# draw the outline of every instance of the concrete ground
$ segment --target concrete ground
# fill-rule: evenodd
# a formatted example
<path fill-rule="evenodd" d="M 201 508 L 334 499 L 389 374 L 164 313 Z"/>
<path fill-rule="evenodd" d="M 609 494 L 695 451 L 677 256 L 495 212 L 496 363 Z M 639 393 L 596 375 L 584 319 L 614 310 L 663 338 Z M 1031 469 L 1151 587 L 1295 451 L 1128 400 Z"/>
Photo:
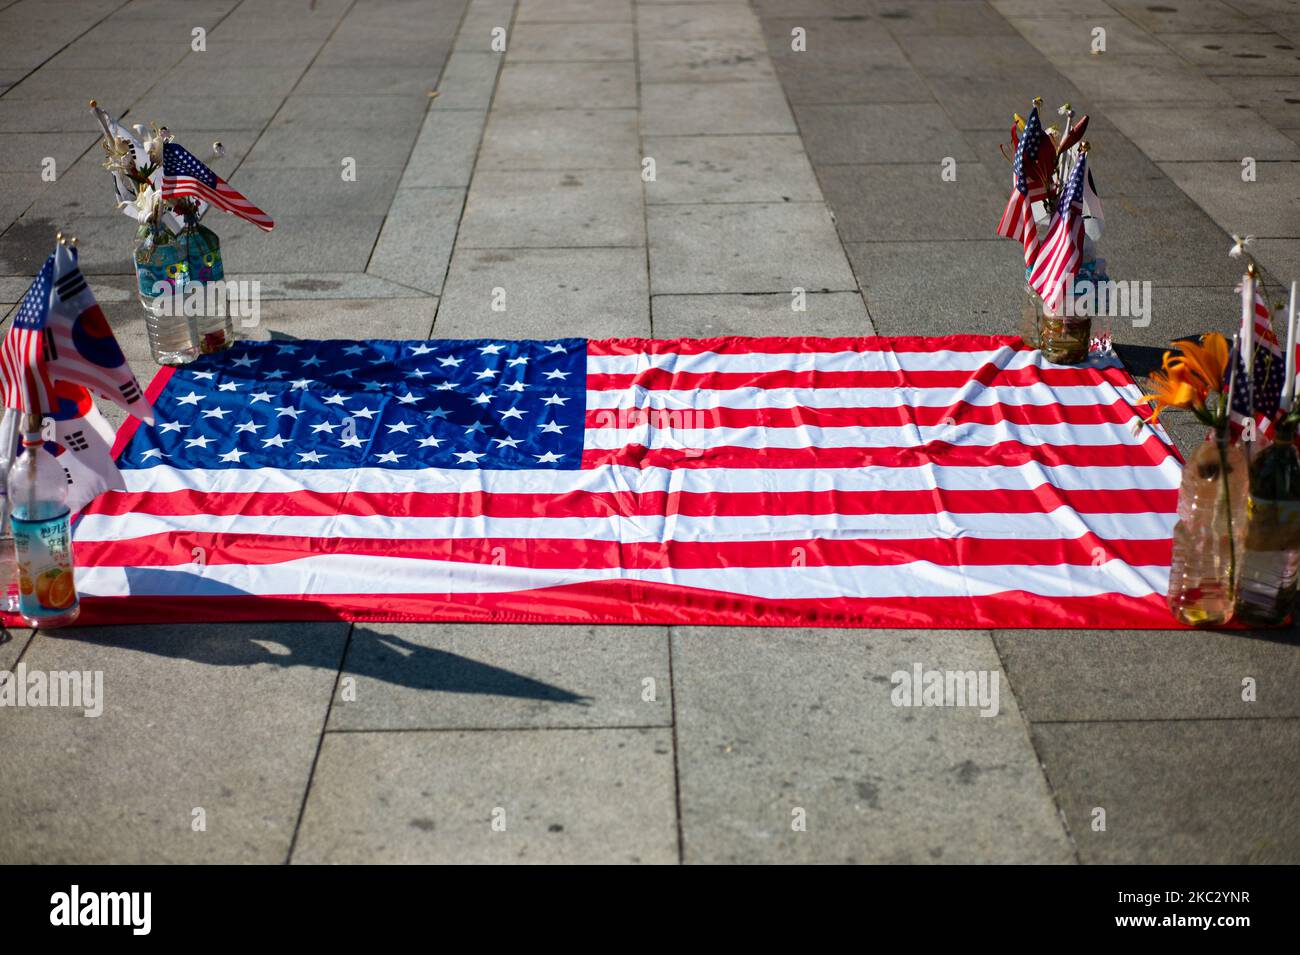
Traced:
<path fill-rule="evenodd" d="M 1014 333 L 1020 299 L 1016 245 L 991 235 L 1009 186 L 997 146 L 1033 94 L 1088 111 L 1111 276 L 1154 283 L 1150 325 L 1115 324 L 1127 358 L 1144 368 L 1171 338 L 1236 323 L 1229 232 L 1254 233 L 1254 254 L 1273 280 L 1300 278 L 1300 7 L 1284 0 L 757 0 L 753 3 L 596 0 L 0 0 L 0 303 L 16 303 L 60 227 L 79 235 L 84 267 L 142 378 L 152 374 L 139 307 L 129 295 L 131 224 L 113 210 L 88 98 L 136 122 L 163 121 L 200 155 L 217 139 L 228 148 L 212 165 L 279 220 L 270 236 L 216 212 L 230 277 L 262 281 L 261 338 Z M 0 709 L 0 862 L 1300 862 L 1300 655 L 1294 633 L 773 630 L 724 628 L 327 624 L 177 624 L 14 635 L 0 647 L 0 669 L 103 670 L 106 701 L 99 719 L 59 709 Z M 892 707 L 889 675 L 919 662 L 926 668 L 991 670 L 1002 682 L 1001 713 Z M 793 287 L 808 289 L 806 312 L 790 310 Z"/>

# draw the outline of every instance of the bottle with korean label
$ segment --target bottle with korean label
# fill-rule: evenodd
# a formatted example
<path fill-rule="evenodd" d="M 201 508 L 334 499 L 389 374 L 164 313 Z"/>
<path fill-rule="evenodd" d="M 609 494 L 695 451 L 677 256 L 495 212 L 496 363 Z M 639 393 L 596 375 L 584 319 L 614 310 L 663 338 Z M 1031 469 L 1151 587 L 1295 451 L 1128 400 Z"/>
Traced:
<path fill-rule="evenodd" d="M 66 476 L 63 468 L 43 446 L 39 416 L 30 415 L 24 423 L 21 454 L 10 468 L 8 488 L 12 530 L 18 566 L 19 594 L 18 612 L 29 626 L 45 629 L 68 625 L 76 620 L 80 609 L 72 565 L 70 514 L 67 503 Z"/>

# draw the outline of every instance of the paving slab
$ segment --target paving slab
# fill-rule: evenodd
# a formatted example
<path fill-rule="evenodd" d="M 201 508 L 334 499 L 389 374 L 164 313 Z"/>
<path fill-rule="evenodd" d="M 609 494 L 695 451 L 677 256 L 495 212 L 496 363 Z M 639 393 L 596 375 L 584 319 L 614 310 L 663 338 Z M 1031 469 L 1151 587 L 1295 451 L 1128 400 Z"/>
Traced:
<path fill-rule="evenodd" d="M 328 729 L 337 730 L 446 729 L 493 729 L 559 727 L 664 726 L 672 724 L 667 629 L 651 627 L 583 627 L 506 624 L 488 626 L 472 624 L 375 624 L 357 624 L 352 632 Z"/>
<path fill-rule="evenodd" d="M 655 295 L 652 300 L 654 335 L 663 338 L 687 337 L 748 336 L 798 336 L 854 337 L 875 334 L 875 329 L 860 294 L 853 292 L 806 293 L 802 301 L 803 311 L 795 311 L 796 297 L 786 292 L 767 294 L 693 295 Z"/>
<path fill-rule="evenodd" d="M 494 102 L 494 108 L 506 110 L 636 108 L 637 98 L 635 65 L 631 62 L 585 63 L 518 63 L 508 62 L 502 70 Z"/>
<path fill-rule="evenodd" d="M 516 23 L 542 23 L 633 22 L 632 0 L 519 0 L 516 18 Z"/>
<path fill-rule="evenodd" d="M 1239 281 L 1242 270 L 1240 263 L 1227 257 L 1232 243 L 1225 230 L 1186 197 L 1107 196 L 1104 202 L 1106 229 L 1102 241 L 1111 277 L 1146 281 L 1165 286 L 1230 286 Z M 1172 247 L 1181 250 L 1177 256 L 1167 253 Z"/>
<path fill-rule="evenodd" d="M 220 228 L 223 256 L 228 274 L 239 274 L 245 271 L 266 270 L 289 272 L 339 272 L 356 270 L 367 259 L 384 223 L 384 216 L 375 214 L 293 216 L 277 214 L 275 229 L 267 234 L 249 224 L 231 217 Z M 130 243 L 128 239 L 119 253 L 130 267 Z"/>
<path fill-rule="evenodd" d="M 1300 98 L 1295 77 L 1289 76 L 1216 76 L 1214 82 L 1227 91 L 1235 104 L 1252 109 L 1261 117 L 1278 128 L 1300 127 Z"/>
<path fill-rule="evenodd" d="M 14 100 L 40 100 L 74 98 L 86 101 L 95 97 L 104 102 L 129 102 L 138 99 L 157 82 L 156 74 L 134 67 L 82 68 L 53 71 L 41 70 L 26 76 L 5 91 L 4 98 Z"/>
<path fill-rule="evenodd" d="M 301 78 L 294 90 L 298 93 L 313 95 L 358 94 L 379 95 L 414 95 L 425 94 L 436 88 L 442 68 L 442 61 L 431 61 L 425 66 L 341 66 L 313 65 Z"/>
<path fill-rule="evenodd" d="M 671 731 L 667 729 L 586 729 L 454 732 L 328 733 L 324 739 L 292 860 L 296 863 L 364 863 L 379 858 L 395 863 L 672 863 L 678 856 Z"/>
<path fill-rule="evenodd" d="M 529 170 L 638 169 L 641 159 L 636 111 L 611 109 L 590 110 L 494 111 L 485 131 L 477 168 L 496 170 Z"/>
<path fill-rule="evenodd" d="M 851 62 L 858 67 L 879 66 L 904 66 L 908 60 L 900 45 L 877 17 L 840 16 L 828 18 L 810 18 L 803 16 L 765 17 L 762 21 L 762 30 L 773 56 L 787 58 L 792 65 L 802 61 L 816 61 L 828 58 L 846 65 Z"/>
<path fill-rule="evenodd" d="M 401 95 L 367 94 L 318 95 L 302 93 L 295 93 L 287 98 L 270 125 L 268 132 L 275 131 L 283 127 L 338 129 L 384 130 L 395 126 L 405 129 L 422 122 L 429 105 L 428 94 Z"/>
<path fill-rule="evenodd" d="M 684 855 L 686 862 L 864 862 L 949 863 L 1002 861 L 1071 862 L 1073 855 L 1011 693 L 1000 675 L 1000 715 L 982 718 L 974 708 L 896 707 L 891 701 L 892 675 L 921 663 L 925 669 L 998 670 L 997 656 L 987 634 L 834 630 L 750 630 L 675 628 L 672 634 Z M 795 810 L 806 812 L 806 831 L 794 830 Z"/>
<path fill-rule="evenodd" d="M 280 109 L 286 98 L 283 94 L 250 93 L 234 98 L 223 97 L 201 98 L 185 104 L 183 114 L 178 114 L 175 96 L 163 90 L 155 89 L 141 98 L 121 106 L 129 106 L 123 117 L 128 124 L 141 123 L 147 127 L 152 122 L 170 123 L 180 138 L 187 130 L 199 128 L 261 131 Z M 122 108 L 105 97 L 99 101 L 107 109 Z M 86 111 L 86 118 L 94 120 Z"/>
<path fill-rule="evenodd" d="M 12 678 L 12 672 L 31 639 L 33 632 L 30 628 L 20 627 L 5 628 L 0 638 L 0 685 Z"/>
<path fill-rule="evenodd" d="M 827 210 L 822 203 L 757 203 L 749 204 L 654 205 L 646 208 L 650 247 L 651 292 L 655 293 L 786 292 L 798 286 L 809 291 L 853 291 L 857 288 Z"/>
<path fill-rule="evenodd" d="M 52 251 L 56 233 L 62 229 L 72 232 L 79 240 L 80 253 L 79 266 L 86 275 L 132 273 L 132 244 L 134 233 L 129 219 L 121 215 L 107 216 L 61 216 L 57 218 L 28 214 L 17 220 L 0 238 L 0 274 L 25 276 L 30 282 Z"/>
<path fill-rule="evenodd" d="M 21 132 L 34 133 L 95 133 L 94 119 L 87 106 L 87 101 L 70 97 L 64 97 L 59 99 L 43 100 L 0 99 L 0 132 L 7 133 Z"/>
<path fill-rule="evenodd" d="M 103 714 L 89 719 L 81 708 L 8 708 L 0 717 L 0 733 L 6 755 L 6 782 L 0 794 L 0 858 L 9 863 L 280 863 L 286 860 L 341 657 L 347 624 L 277 623 L 61 630 L 60 636 L 37 635 L 24 657 L 27 667 L 47 671 L 101 671 L 103 691 Z M 196 807 L 206 814 L 206 831 L 192 830 Z"/>
<path fill-rule="evenodd" d="M 874 322 L 880 334 L 907 335 L 923 327 L 926 334 L 1020 334 L 1020 314 L 1024 296 L 1023 282 L 1017 280 L 1017 268 L 1023 269 L 1023 252 L 1018 243 L 996 238 L 988 240 L 848 243 L 846 248 Z"/>
<path fill-rule="evenodd" d="M 941 35 L 955 35 L 973 38 L 1006 35 L 1015 32 L 1009 22 L 987 3 L 967 0 L 929 0 L 923 3 L 904 4 L 891 0 L 874 0 L 870 5 L 873 18 L 882 23 L 893 35 L 900 36 L 914 34 Z"/>
<path fill-rule="evenodd" d="M 656 160 L 656 178 L 645 186 L 646 203 L 821 201 L 822 195 L 799 136 L 777 134 L 762 136 L 709 136 L 647 137 L 644 142 L 646 155 Z"/>
<path fill-rule="evenodd" d="M 457 223 L 465 201 L 465 190 L 460 188 L 421 189 L 400 189 L 394 198 L 366 268 L 367 272 L 434 294 L 441 291 L 456 235 Z"/>
<path fill-rule="evenodd" d="M 1268 28 L 1240 12 L 1230 4 L 1213 0 L 1200 0 L 1196 3 L 1153 4 L 1142 0 L 1108 0 L 1110 7 L 1155 34 L 1199 32 L 1203 33 L 1250 32 L 1268 32 Z M 1020 0 L 1027 3 L 1033 0 Z"/>
<path fill-rule="evenodd" d="M 241 279 L 260 282 L 261 294 L 264 299 L 294 299 L 299 300 L 344 299 L 426 298 L 427 293 L 403 284 L 375 276 L 358 273 L 268 273 L 246 272 L 239 275 Z M 103 295 L 98 284 L 95 292 L 102 302 Z"/>
<path fill-rule="evenodd" d="M 1265 270 L 1289 286 L 1289 281 L 1300 280 L 1300 244 L 1292 239 L 1257 239 L 1252 247 L 1252 253 Z"/>
<path fill-rule="evenodd" d="M 435 329 L 438 337 L 483 337 L 522 338 L 650 336 L 650 326 L 645 251 L 640 248 L 610 249 L 475 249 L 458 247 L 451 265 Z M 496 289 L 504 290 L 503 311 L 492 309 Z"/>
<path fill-rule="evenodd" d="M 644 244 L 644 227 L 641 206 L 641 181 L 636 168 L 626 170 L 532 171 L 477 171 L 471 189 L 456 243 L 467 248 L 537 247 L 541 248 L 635 246 Z"/>
<path fill-rule="evenodd" d="M 991 6 L 1008 19 L 1033 18 L 1055 19 L 1088 17 L 1114 15 L 1114 7 L 1105 0 L 1043 0 L 988 0 Z"/>
<path fill-rule="evenodd" d="M 1054 60 L 1055 68 L 1079 89 L 1079 95 L 1067 100 L 1074 103 L 1103 103 L 1108 106 L 1121 104 L 1143 106 L 1155 104 L 1220 105 L 1231 98 L 1224 88 L 1173 54 L 1117 58 L 1084 56 Z M 1054 96 L 1048 102 L 1059 102 Z"/>
<path fill-rule="evenodd" d="M 257 340 L 278 339 L 362 339 L 366 338 L 427 339 L 437 307 L 437 299 L 427 297 L 418 299 L 373 299 L 289 300 L 264 303 L 258 327 L 240 329 L 241 337 Z M 144 314 L 137 304 L 135 311 Z"/>
<path fill-rule="evenodd" d="M 1259 160 L 1300 160 L 1300 145 L 1280 133 L 1251 110 L 1234 107 L 1210 108 L 1182 108 L 1166 107 L 1158 109 L 1142 108 L 1107 108 L 1106 114 L 1147 156 L 1156 161 L 1241 161 L 1244 156 Z"/>
<path fill-rule="evenodd" d="M 1300 716 L 1300 663 L 1292 631 L 1215 632 L 1189 631 L 1040 631 L 1004 630 L 993 634 L 999 653 L 1025 715 L 1033 723 L 1123 720 L 1228 719 Z M 1242 701 L 1244 679 L 1255 681 L 1255 701 Z"/>
<path fill-rule="evenodd" d="M 402 173 L 398 167 L 358 167 L 355 180 L 342 178 L 341 169 L 324 166 L 304 168 L 281 168 L 271 164 L 244 166 L 231 177 L 232 184 L 275 218 L 287 213 L 306 212 L 315 215 L 336 215 L 343 217 L 358 215 L 384 215 L 391 205 Z M 222 234 L 222 224 L 215 213 L 205 218 L 205 224 Z M 103 172 L 106 204 L 112 194 L 108 174 Z"/>
<path fill-rule="evenodd" d="M 557 24 L 524 22 L 517 24 L 509 36 L 508 45 L 509 61 L 514 62 L 543 61 L 581 61 L 634 60 L 634 31 L 631 23 L 617 22 L 567 23 Z"/>
<path fill-rule="evenodd" d="M 1161 33 L 1160 40 L 1187 61 L 1194 64 L 1211 76 L 1224 75 L 1295 75 L 1300 74 L 1300 52 L 1295 44 L 1277 34 L 1263 33 Z"/>
<path fill-rule="evenodd" d="M 646 135 L 685 135 L 793 133 L 797 130 L 779 83 L 772 81 L 693 83 L 643 83 L 641 89 L 642 132 Z"/>
<path fill-rule="evenodd" d="M 652 40 L 667 39 L 731 38 L 741 36 L 760 36 L 758 21 L 748 4 L 736 2 L 693 2 L 684 4 L 637 4 L 635 12 L 639 38 Z"/>
<path fill-rule="evenodd" d="M 1161 169 L 1216 222 L 1232 233 L 1251 234 L 1276 238 L 1294 238 L 1300 235 L 1300 165 L 1290 162 L 1257 162 L 1255 181 L 1244 182 L 1241 161 L 1223 163 L 1211 162 L 1160 162 Z"/>
<path fill-rule="evenodd" d="M 487 118 L 487 111 L 467 110 L 430 110 L 425 119 L 421 131 L 402 174 L 401 183 L 403 187 L 468 187 Z"/>
<path fill-rule="evenodd" d="M 469 109 L 486 110 L 491 103 L 501 65 L 501 56 L 495 53 L 479 52 L 463 52 L 457 48 L 449 57 L 436 87 L 439 94 L 431 106 L 431 110 Z"/>
<path fill-rule="evenodd" d="M 1003 132 L 1008 131 L 1014 112 L 1024 115 L 1033 96 L 1042 96 L 1049 118 L 1062 103 L 1089 104 L 1084 108 L 1091 108 L 1093 100 L 1087 97 L 1058 70 L 1046 67 L 1022 70 L 994 77 L 977 75 L 966 78 L 950 75 L 934 75 L 926 78 L 936 100 L 945 106 L 954 125 L 963 130 L 991 129 Z"/>
<path fill-rule="evenodd" d="M 656 40 L 642 40 L 638 45 L 640 75 L 643 82 L 703 82 L 771 79 L 774 75 L 772 66 L 766 55 L 764 42 L 759 37 L 739 37 Z"/>
<path fill-rule="evenodd" d="M 908 65 L 859 65 L 855 57 L 849 54 L 810 57 L 800 54 L 780 54 L 776 47 L 771 47 L 772 57 L 790 104 L 862 103 L 929 103 L 934 100 L 923 78 Z"/>
<path fill-rule="evenodd" d="M 1221 719 L 1127 722 L 1034 724 L 1034 742 L 1083 862 L 1113 864 L 1260 864 L 1292 862 L 1300 855 L 1300 829 L 1293 824 L 1300 812 L 1300 797 L 1293 782 L 1300 769 L 1300 751 L 1295 744 L 1300 722 L 1293 719 Z M 1096 808 L 1105 809 L 1105 832 L 1092 830 Z"/>
<path fill-rule="evenodd" d="M 1088 134 L 1090 145 L 1089 166 L 1103 201 L 1114 195 L 1182 198 L 1182 193 L 1151 159 L 1101 114 L 1094 113 L 1090 115 Z M 1009 123 L 1002 129 L 964 130 L 963 134 L 974 150 L 977 157 L 992 168 L 995 178 L 1002 176 L 1010 181 L 1011 166 L 999 150 L 1000 145 L 1010 150 Z"/>
<path fill-rule="evenodd" d="M 980 162 L 958 162 L 955 181 L 943 181 L 940 160 L 925 164 L 851 165 L 818 168 L 819 178 L 828 203 L 835 214 L 840 234 L 845 242 L 974 239 L 988 239 L 1005 208 L 1008 181 L 999 176 L 996 183 L 987 166 Z"/>
<path fill-rule="evenodd" d="M 942 107 L 936 104 L 909 103 L 902 104 L 812 105 L 795 107 L 795 115 L 809 155 L 818 167 L 837 164 L 942 162 L 946 157 L 961 161 L 978 159 Z"/>
<path fill-rule="evenodd" d="M 92 130 L 70 133 L 44 133 L 16 132 L 6 133 L 0 143 L 0 172 L 24 173 L 38 179 L 52 171 L 55 176 L 73 164 L 84 152 L 95 144 L 97 138 Z M 53 166 L 49 166 L 49 160 L 53 160 Z"/>
<path fill-rule="evenodd" d="M 273 124 L 260 136 L 244 162 L 246 168 L 268 167 L 279 168 L 330 168 L 341 178 L 345 170 L 344 159 L 352 159 L 358 178 L 372 168 L 404 168 L 418 132 L 418 120 L 402 124 L 391 124 L 381 129 L 327 128 L 312 126 L 281 126 Z"/>
<path fill-rule="evenodd" d="M 1009 21 L 1039 52 L 1052 59 L 1095 55 L 1108 61 L 1118 57 L 1166 54 L 1170 51 L 1156 36 L 1126 17 L 1114 15 L 1113 10 L 1110 16 L 1080 16 L 1068 19 L 1050 18 L 1018 17 Z M 1094 55 L 1094 46 L 1097 41 L 1104 42 L 1104 48 Z M 1093 31 L 1099 28 L 1105 31 L 1103 36 L 1095 36 Z"/>

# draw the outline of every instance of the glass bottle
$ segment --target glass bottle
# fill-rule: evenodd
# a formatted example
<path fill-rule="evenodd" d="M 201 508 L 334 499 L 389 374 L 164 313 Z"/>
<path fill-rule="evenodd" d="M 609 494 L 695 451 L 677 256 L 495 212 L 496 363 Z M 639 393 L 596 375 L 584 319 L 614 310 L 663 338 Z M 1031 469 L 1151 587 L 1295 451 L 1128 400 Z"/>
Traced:
<path fill-rule="evenodd" d="M 1044 307 L 1039 314 L 1038 327 L 1039 347 L 1047 360 L 1057 364 L 1075 365 L 1083 363 L 1089 356 L 1092 327 L 1091 316 L 1053 314 Z"/>
<path fill-rule="evenodd" d="M 1300 567 L 1300 457 L 1295 446 L 1296 424 L 1284 418 L 1278 425 L 1273 442 L 1256 454 L 1250 468 L 1250 492 L 1247 507 L 1247 535 L 1241 577 L 1237 597 L 1237 614 L 1245 622 L 1264 625 L 1280 625 L 1290 616 Z"/>
<path fill-rule="evenodd" d="M 67 476 L 63 468 L 43 446 L 40 415 L 28 415 L 23 428 L 22 453 L 9 470 L 8 490 L 12 509 L 11 519 L 18 569 L 19 591 L 19 613 L 27 625 L 44 629 L 68 625 L 76 620 L 80 607 L 74 580 L 72 561 L 70 515 L 67 503 Z"/>
<path fill-rule="evenodd" d="M 1173 532 L 1173 545 L 1167 602 L 1175 617 L 1187 625 L 1202 627 L 1219 626 L 1232 619 L 1245 534 L 1245 504 L 1248 491 L 1248 468 L 1240 445 L 1229 444 L 1226 433 L 1213 432 L 1192 454 L 1185 467 L 1178 500 L 1178 519 Z"/>

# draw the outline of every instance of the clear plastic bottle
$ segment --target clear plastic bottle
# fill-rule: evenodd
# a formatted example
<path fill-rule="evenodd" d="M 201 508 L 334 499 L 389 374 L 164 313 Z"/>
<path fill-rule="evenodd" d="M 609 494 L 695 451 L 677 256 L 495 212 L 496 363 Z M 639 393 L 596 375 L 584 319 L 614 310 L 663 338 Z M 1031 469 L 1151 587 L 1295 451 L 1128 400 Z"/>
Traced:
<path fill-rule="evenodd" d="M 67 625 L 76 620 L 80 609 L 72 565 L 70 515 L 67 503 L 66 475 L 62 467 L 43 446 L 39 416 L 29 416 L 24 426 L 22 453 L 10 468 L 8 487 L 12 511 L 11 518 L 18 569 L 19 591 L 19 613 L 29 626 L 45 629 Z"/>
<path fill-rule="evenodd" d="M 1237 614 L 1245 622 L 1264 625 L 1282 624 L 1290 616 L 1300 567 L 1300 458 L 1295 445 L 1296 425 L 1285 421 L 1280 423 L 1273 442 L 1257 454 L 1250 468 L 1250 493 L 1247 509 L 1247 536 L 1241 577 L 1237 598 Z"/>
<path fill-rule="evenodd" d="M 0 520 L 0 613 L 16 613 L 18 609 L 18 587 L 17 564 L 14 540 L 7 513 Z"/>
<path fill-rule="evenodd" d="M 1167 602 L 1175 617 L 1188 625 L 1206 627 L 1222 625 L 1232 619 L 1245 539 L 1245 506 L 1249 488 L 1247 464 L 1241 448 L 1213 434 L 1197 448 L 1185 466 L 1178 504 L 1178 520 L 1173 532 L 1173 546 Z"/>

